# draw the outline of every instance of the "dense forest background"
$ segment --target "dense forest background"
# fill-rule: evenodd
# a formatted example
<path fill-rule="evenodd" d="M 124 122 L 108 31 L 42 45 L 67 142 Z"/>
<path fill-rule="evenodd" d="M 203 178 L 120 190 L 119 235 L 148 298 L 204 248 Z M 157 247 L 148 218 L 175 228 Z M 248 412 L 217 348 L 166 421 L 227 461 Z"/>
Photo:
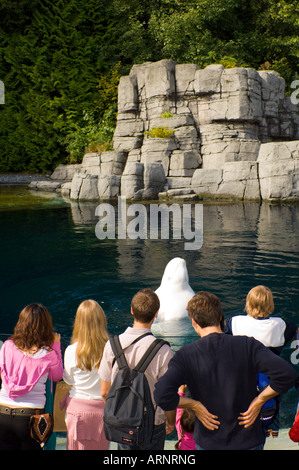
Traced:
<path fill-rule="evenodd" d="M 0 0 L 0 80 L 5 84 L 5 104 L 0 105 L 0 172 L 50 172 L 60 163 L 81 161 L 85 149 L 110 150 L 114 130 L 117 107 L 117 86 L 120 75 L 128 74 L 132 64 L 159 60 L 165 58 L 172 59 L 178 63 L 195 63 L 201 68 L 213 63 L 221 63 L 227 67 L 248 66 L 258 69 L 266 68 L 276 70 L 284 77 L 288 90 L 292 81 L 299 78 L 299 5 L 297 0 L 87 0 Z"/>

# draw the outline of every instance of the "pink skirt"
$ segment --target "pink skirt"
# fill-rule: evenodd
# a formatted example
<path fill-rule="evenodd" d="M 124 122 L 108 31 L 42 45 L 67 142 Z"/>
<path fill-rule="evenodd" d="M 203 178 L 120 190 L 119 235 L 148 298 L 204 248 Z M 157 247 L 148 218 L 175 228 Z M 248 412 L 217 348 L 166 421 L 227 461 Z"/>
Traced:
<path fill-rule="evenodd" d="M 106 440 L 104 432 L 103 421 L 104 408 L 105 404 L 103 400 L 88 400 L 68 397 L 66 400 L 67 424 L 67 450 L 107 450 L 110 442 Z"/>

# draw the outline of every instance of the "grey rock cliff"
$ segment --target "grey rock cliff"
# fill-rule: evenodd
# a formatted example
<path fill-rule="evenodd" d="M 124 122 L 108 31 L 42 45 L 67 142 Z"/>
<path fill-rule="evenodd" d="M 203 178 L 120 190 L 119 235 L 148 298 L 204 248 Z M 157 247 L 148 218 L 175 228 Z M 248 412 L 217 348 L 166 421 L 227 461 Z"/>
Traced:
<path fill-rule="evenodd" d="M 173 190 L 187 189 L 189 193 L 218 197 L 234 197 L 244 199 L 298 199 L 299 175 L 298 171 L 299 125 L 298 108 L 286 97 L 284 80 L 275 71 L 259 71 L 249 68 L 238 68 L 226 69 L 221 65 L 211 65 L 199 70 L 195 64 L 176 64 L 172 59 L 132 66 L 129 76 L 121 77 L 118 89 L 118 116 L 113 142 L 114 151 L 84 155 L 83 164 L 72 169 L 61 168 L 54 171 L 53 180 L 60 182 L 59 189 L 74 199 L 107 199 L 122 195 L 134 199 L 158 198 L 159 194 L 171 196 Z M 60 176 L 66 174 L 65 182 L 61 183 Z M 161 131 L 153 138 L 151 131 Z"/>

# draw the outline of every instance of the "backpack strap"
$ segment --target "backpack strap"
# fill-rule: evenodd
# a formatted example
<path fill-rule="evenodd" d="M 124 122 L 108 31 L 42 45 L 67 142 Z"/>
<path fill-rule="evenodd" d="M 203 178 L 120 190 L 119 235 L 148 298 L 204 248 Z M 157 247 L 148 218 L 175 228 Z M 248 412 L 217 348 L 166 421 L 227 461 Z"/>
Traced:
<path fill-rule="evenodd" d="M 110 337 L 110 341 L 111 347 L 115 357 L 114 357 L 112 365 L 112 368 L 116 360 L 120 369 L 122 369 L 128 367 L 126 359 L 122 348 L 119 340 L 119 336 L 115 335 Z"/>
<path fill-rule="evenodd" d="M 157 338 L 152 343 L 147 350 L 133 370 L 136 372 L 139 371 L 144 373 L 146 369 L 160 348 L 165 344 L 169 345 L 169 343 L 161 339 Z"/>
<path fill-rule="evenodd" d="M 110 341 L 111 347 L 115 357 L 114 358 L 112 364 L 112 368 L 116 360 L 117 361 L 119 368 L 119 369 L 128 367 L 128 366 L 124 353 L 124 351 L 132 345 L 136 343 L 144 337 L 152 334 L 151 332 L 147 332 L 142 335 L 136 338 L 135 339 L 134 341 L 124 348 L 122 348 L 119 340 L 119 336 L 118 335 L 110 336 Z"/>

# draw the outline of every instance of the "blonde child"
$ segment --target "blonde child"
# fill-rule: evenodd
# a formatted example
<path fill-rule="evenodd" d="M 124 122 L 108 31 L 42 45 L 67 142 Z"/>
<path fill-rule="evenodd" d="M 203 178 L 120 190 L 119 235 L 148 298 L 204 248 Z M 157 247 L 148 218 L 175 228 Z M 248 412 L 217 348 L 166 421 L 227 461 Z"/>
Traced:
<path fill-rule="evenodd" d="M 284 345 L 296 334 L 296 325 L 285 321 L 279 317 L 270 316 L 274 311 L 274 302 L 271 290 L 267 286 L 259 285 L 250 290 L 247 296 L 245 308 L 247 315 L 239 315 L 225 320 L 225 333 L 236 335 L 243 335 L 253 337 L 270 349 L 279 356 Z M 262 411 L 262 416 L 268 435 L 272 434 L 273 437 L 277 437 L 279 430 L 279 397 L 266 403 Z M 258 387 L 260 391 L 268 384 L 268 378 L 263 374 L 258 374 Z"/>
<path fill-rule="evenodd" d="M 247 315 L 239 315 L 225 320 L 225 332 L 234 335 L 244 335 L 252 337 L 258 340 L 277 354 L 280 354 L 283 347 L 296 333 L 296 328 L 294 324 L 285 321 L 281 318 L 275 316 L 269 317 L 274 311 L 274 304 L 272 292 L 267 286 L 259 285 L 250 290 L 247 296 L 245 308 Z"/>

